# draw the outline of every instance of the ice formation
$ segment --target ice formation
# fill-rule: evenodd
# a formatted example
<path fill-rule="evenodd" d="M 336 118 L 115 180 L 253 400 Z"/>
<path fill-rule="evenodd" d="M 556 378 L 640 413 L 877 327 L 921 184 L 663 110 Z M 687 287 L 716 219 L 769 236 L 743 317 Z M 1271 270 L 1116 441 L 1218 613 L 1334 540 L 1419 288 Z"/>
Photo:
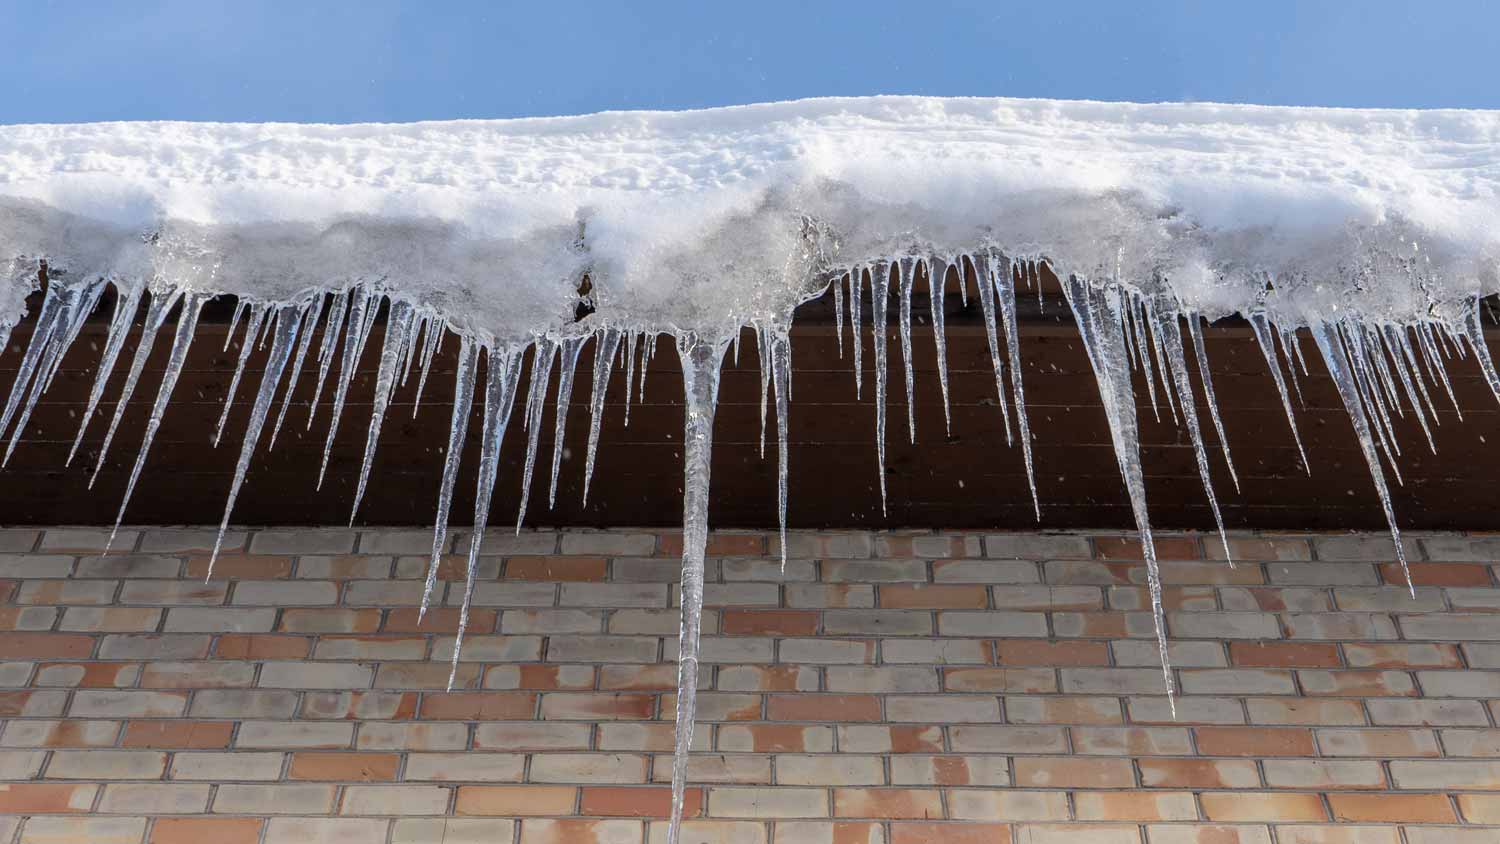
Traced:
<path fill-rule="evenodd" d="M 559 373 L 553 431 L 561 433 L 581 350 L 593 342 L 585 499 L 612 369 L 623 360 L 626 397 L 645 392 L 645 365 L 662 334 L 675 344 L 685 374 L 684 545 L 673 821 L 668 840 L 676 842 L 693 725 L 713 421 L 720 364 L 745 327 L 754 329 L 763 374 L 762 422 L 774 407 L 782 531 L 788 493 L 786 427 L 791 405 L 790 326 L 796 305 L 833 288 L 842 355 L 845 306 L 851 333 L 875 325 L 873 385 L 861 384 L 862 342 L 852 343 L 855 391 L 874 396 L 875 464 L 884 503 L 885 401 L 889 385 L 888 311 L 893 308 L 908 398 L 913 388 L 913 291 L 928 288 L 946 421 L 948 397 L 942 294 L 949 279 L 982 310 L 1002 425 L 1032 463 L 1015 309 L 1018 291 L 1036 288 L 1043 267 L 1059 278 L 1089 356 L 1143 544 L 1167 692 L 1171 693 L 1157 568 L 1141 468 L 1133 369 L 1143 374 L 1152 411 L 1181 421 L 1190 436 L 1208 501 L 1222 529 L 1192 371 L 1234 479 L 1202 340 L 1202 322 L 1237 313 L 1251 324 L 1300 449 L 1293 402 L 1309 336 L 1344 402 L 1393 534 L 1398 534 L 1385 474 L 1400 480 L 1392 416 L 1412 412 L 1427 431 L 1453 365 L 1478 365 L 1499 400 L 1500 381 L 1481 332 L 1479 300 L 1500 289 L 1500 113 L 884 97 L 793 102 L 683 113 L 615 113 L 569 118 L 355 126 L 154 123 L 0 127 L 0 340 L 23 318 L 28 294 L 45 287 L 0 420 L 8 458 L 38 399 L 109 284 L 118 294 L 82 427 L 89 425 L 141 304 L 145 324 L 105 438 L 106 452 L 155 342 L 176 314 L 170 355 L 119 512 L 123 518 L 208 298 L 237 296 L 241 343 L 232 394 L 252 349 L 270 345 L 224 509 L 224 525 L 274 409 L 266 449 L 273 446 L 304 368 L 320 397 L 336 370 L 326 443 L 336 440 L 355 364 L 384 314 L 373 406 L 351 519 L 357 516 L 390 397 L 416 372 L 419 399 L 435 352 L 450 334 L 459 351 L 427 593 L 432 592 L 475 392 L 481 400 L 482 446 L 462 617 L 467 615 L 503 437 L 515 428 L 527 437 L 521 522 L 533 484 L 551 369 Z M 548 502 L 554 499 L 561 454 L 554 444 Z M 526 359 L 537 376 L 519 397 Z"/>

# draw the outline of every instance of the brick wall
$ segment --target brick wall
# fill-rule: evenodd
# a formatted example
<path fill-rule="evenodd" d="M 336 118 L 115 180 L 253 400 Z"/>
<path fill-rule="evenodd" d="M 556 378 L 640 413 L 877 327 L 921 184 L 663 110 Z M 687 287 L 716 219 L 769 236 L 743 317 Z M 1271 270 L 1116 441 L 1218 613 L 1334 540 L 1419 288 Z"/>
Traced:
<path fill-rule="evenodd" d="M 1436 534 L 1408 538 L 1418 595 L 1406 594 L 1384 535 L 1237 537 L 1232 569 L 1215 542 L 1191 534 L 1162 537 L 1174 662 L 1182 692 L 1175 721 L 1163 696 L 1137 543 L 1119 534 L 794 534 L 786 574 L 777 571 L 774 536 L 719 533 L 711 542 L 699 754 L 693 759 L 690 841 L 696 844 L 900 844 L 993 842 L 1091 844 L 1473 844 L 1500 841 L 1500 705 L 1500 538 Z M 446 608 L 416 625 L 428 532 L 266 530 L 233 533 L 211 581 L 204 582 L 209 531 L 126 530 L 106 557 L 99 530 L 0 531 L 0 843 L 305 844 L 309 842 L 638 844 L 663 841 L 672 726 L 676 614 L 670 603 L 680 537 L 640 531 L 496 533 L 487 540 L 459 692 L 443 693 L 460 585 L 457 557 L 445 565 Z"/>

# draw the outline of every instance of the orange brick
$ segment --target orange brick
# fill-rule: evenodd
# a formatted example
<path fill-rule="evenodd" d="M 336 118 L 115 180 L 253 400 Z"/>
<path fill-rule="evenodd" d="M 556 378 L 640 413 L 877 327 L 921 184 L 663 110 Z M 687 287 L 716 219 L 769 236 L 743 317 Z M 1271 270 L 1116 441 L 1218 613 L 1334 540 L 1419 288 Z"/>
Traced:
<path fill-rule="evenodd" d="M 1295 728 L 1212 727 L 1197 727 L 1197 742 L 1200 753 L 1211 756 L 1241 756 L 1248 757 L 1271 756 L 1314 756 L 1313 737 L 1311 730 Z"/>
<path fill-rule="evenodd" d="M 1351 667 L 1377 669 L 1400 668 L 1461 668 L 1463 664 L 1456 645 L 1447 643 L 1345 643 L 1343 647 L 1346 659 Z"/>
<path fill-rule="evenodd" d="M 281 625 L 277 629 L 284 633 L 373 633 L 380 628 L 380 610 L 373 607 L 361 609 L 337 609 L 333 607 L 319 607 L 315 609 L 286 609 L 281 611 Z"/>
<path fill-rule="evenodd" d="M 219 637 L 215 649 L 215 655 L 222 659 L 259 660 L 304 659 L 309 655 L 312 641 L 310 637 L 280 635 L 224 634 Z M 310 612 L 327 612 L 327 610 L 313 610 Z M 378 624 L 378 610 L 375 618 Z"/>
<path fill-rule="evenodd" d="M 658 663 L 652 664 L 618 665 L 603 665 L 600 669 L 599 688 L 604 689 L 637 690 L 672 690 L 676 688 L 678 670 L 676 664 Z"/>
<path fill-rule="evenodd" d="M 818 632 L 820 613 L 816 611 L 778 610 L 745 610 L 727 609 L 722 612 L 722 632 L 731 635 L 764 635 L 809 636 Z"/>
<path fill-rule="evenodd" d="M 835 788 L 833 797 L 834 817 L 895 819 L 940 819 L 944 817 L 939 790 L 884 788 Z"/>
<path fill-rule="evenodd" d="M 1471 587 L 1488 587 L 1493 585 L 1487 565 L 1479 563 L 1415 562 L 1409 565 L 1411 583 L 1415 586 Z M 1406 586 L 1406 578 L 1398 563 L 1381 563 L 1379 567 L 1382 578 L 1386 584 Z"/>
<path fill-rule="evenodd" d="M 587 816 L 609 816 L 663 818 L 670 817 L 672 802 L 671 788 L 657 787 L 629 787 L 587 786 L 582 789 L 579 814 Z M 699 788 L 689 788 L 684 793 L 684 817 L 696 817 L 701 814 L 703 803 L 703 790 Z"/>
<path fill-rule="evenodd" d="M 1009 841 L 1011 836 L 1010 828 L 1007 824 L 966 822 L 958 823 L 933 823 L 910 822 L 891 824 L 891 844 L 931 844 L 936 841 L 945 844 L 994 844 L 994 842 Z M 876 840 L 867 835 L 862 841 Z"/>
<path fill-rule="evenodd" d="M 1455 823 L 1456 818 L 1448 797 L 1441 794 L 1402 794 L 1388 791 L 1374 794 L 1329 794 L 1328 798 L 1334 820 L 1340 822 L 1428 823 Z"/>
<path fill-rule="evenodd" d="M 1337 644 L 1245 641 L 1231 641 L 1230 646 L 1230 655 L 1232 663 L 1237 666 L 1256 667 L 1337 667 L 1341 665 Z"/>
<path fill-rule="evenodd" d="M 1322 821 L 1327 819 L 1320 796 L 1316 794 L 1288 793 L 1265 793 L 1237 791 L 1233 792 L 1209 792 L 1199 795 L 1204 814 L 1209 820 L 1244 822 L 1273 821 Z"/>
<path fill-rule="evenodd" d="M 414 633 L 456 633 L 460 614 L 460 608 L 431 608 L 422 619 L 418 621 L 419 607 L 405 607 L 390 609 L 383 630 L 387 632 Z M 468 636 L 493 632 L 496 626 L 497 612 L 491 609 L 471 608 L 466 629 Z"/>
<path fill-rule="evenodd" d="M 252 818 L 221 819 L 217 818 L 170 818 L 162 817 L 156 819 L 148 844 L 202 844 L 207 841 L 216 844 L 258 844 L 264 820 Z"/>
<path fill-rule="evenodd" d="M 811 728 L 799 725 L 765 724 L 748 724 L 736 728 L 736 732 L 742 732 L 749 736 L 752 750 L 756 753 L 768 753 L 807 752 L 809 749 L 807 744 L 808 732 Z"/>
<path fill-rule="evenodd" d="M 1015 784 L 1019 786 L 1047 788 L 1130 788 L 1136 783 L 1129 759 L 1095 759 L 1052 757 L 1018 757 L 1014 760 Z"/>
<path fill-rule="evenodd" d="M 485 687 L 496 689 L 504 688 L 545 690 L 586 689 L 593 688 L 593 668 L 589 666 L 564 666 L 552 664 L 526 664 L 522 665 L 501 665 L 489 666 L 485 673 Z M 668 666 L 675 677 L 676 666 Z"/>
<path fill-rule="evenodd" d="M 816 680 L 816 669 L 810 665 L 777 665 L 739 666 L 734 667 L 735 676 L 738 682 L 737 689 L 748 691 L 776 691 L 793 692 L 806 687 L 809 682 L 809 677 Z M 668 687 L 675 687 L 675 665 L 673 665 L 674 673 L 673 683 Z M 721 673 L 721 684 L 725 675 Z"/>
<path fill-rule="evenodd" d="M 293 557 L 274 555 L 234 555 L 220 557 L 213 564 L 212 579 L 281 579 L 291 576 Z M 191 556 L 188 561 L 187 578 L 202 581 L 208 575 L 210 556 Z"/>
<path fill-rule="evenodd" d="M 293 754 L 288 776 L 292 780 L 310 780 L 336 782 L 364 782 L 395 781 L 400 760 L 399 754 L 385 753 L 301 752 Z"/>
<path fill-rule="evenodd" d="M 1260 785 L 1260 776 L 1255 762 L 1250 760 L 1220 760 L 1198 759 L 1144 758 L 1139 760 L 1143 787 L 1152 788 L 1254 788 Z"/>
<path fill-rule="evenodd" d="M 768 703 L 768 719 L 779 721 L 807 721 L 872 722 L 881 720 L 880 697 L 873 695 L 843 695 L 809 694 L 805 695 L 770 695 Z"/>
<path fill-rule="evenodd" d="M 0 636 L 0 659 L 86 659 L 92 654 L 95 640 L 93 636 L 85 635 L 46 633 L 7 632 Z"/>
<path fill-rule="evenodd" d="M 229 747 L 234 725 L 230 722 L 218 721 L 174 721 L 132 721 L 127 723 L 122 743 L 123 747 L 156 748 L 207 749 Z"/>
<path fill-rule="evenodd" d="M 707 539 L 706 556 L 713 557 L 765 556 L 766 552 L 765 537 L 759 534 L 733 534 L 711 533 Z M 682 535 L 679 531 L 658 534 L 657 556 L 678 557 L 682 555 Z"/>
<path fill-rule="evenodd" d="M 1017 665 L 1049 667 L 1056 666 L 1103 666 L 1109 664 L 1109 647 L 1108 642 L 1068 640 L 1055 641 L 1037 640 L 996 640 L 994 644 L 997 663 L 1004 665 Z"/>
<path fill-rule="evenodd" d="M 935 727 L 913 726 L 892 726 L 883 728 L 887 731 L 891 753 L 918 753 L 941 752 L 943 748 L 942 729 Z"/>
<path fill-rule="evenodd" d="M 650 694 L 600 693 L 547 693 L 543 695 L 541 713 L 543 718 L 549 720 L 642 720 L 654 718 L 656 710 L 656 697 Z"/>
<path fill-rule="evenodd" d="M 424 695 L 421 705 L 421 718 L 447 720 L 526 720 L 532 718 L 535 711 L 537 694 L 523 692 L 434 692 Z"/>
<path fill-rule="evenodd" d="M 506 558 L 504 578 L 510 580 L 596 582 L 605 580 L 607 575 L 607 560 L 601 557 L 581 557 L 549 555 L 545 556 L 519 556 Z"/>
<path fill-rule="evenodd" d="M 1099 559 L 1119 559 L 1144 560 L 1143 547 L 1140 539 L 1132 537 L 1096 537 L 1094 541 L 1096 551 L 1095 556 Z M 1154 537 L 1154 546 L 1158 560 L 1192 560 L 1201 559 L 1203 555 L 1197 539 L 1188 537 L 1159 537 Z"/>
<path fill-rule="evenodd" d="M 573 814 L 577 796 L 577 788 L 550 786 L 462 786 L 458 790 L 455 813 L 461 815 L 504 816 L 557 816 Z"/>
<path fill-rule="evenodd" d="M 957 608 L 984 609 L 988 607 L 988 588 L 982 585 L 901 584 L 878 585 L 879 605 L 883 608 Z"/>
<path fill-rule="evenodd" d="M 0 815 L 21 815 L 89 812 L 99 786 L 90 784 L 10 783 L 0 783 Z"/>

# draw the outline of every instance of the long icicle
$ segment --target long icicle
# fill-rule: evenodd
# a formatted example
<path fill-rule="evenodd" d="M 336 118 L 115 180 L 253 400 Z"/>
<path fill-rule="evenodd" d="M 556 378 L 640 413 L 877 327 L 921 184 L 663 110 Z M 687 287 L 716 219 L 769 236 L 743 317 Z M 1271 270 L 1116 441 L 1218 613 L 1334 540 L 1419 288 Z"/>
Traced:
<path fill-rule="evenodd" d="M 182 294 L 180 290 L 174 290 L 159 296 L 153 293 L 139 340 L 124 384 L 104 440 L 101 445 L 94 470 L 89 482 L 91 489 L 104 463 L 108 450 L 154 344 L 157 335 L 174 305 Z"/>
<path fill-rule="evenodd" d="M 478 483 L 476 493 L 473 527 L 467 559 L 465 588 L 456 633 L 447 687 L 450 692 L 455 682 L 477 574 L 478 559 L 499 468 L 499 455 L 513 405 L 524 353 L 524 346 L 507 349 L 490 349 Z"/>
<path fill-rule="evenodd" d="M 1396 555 L 1406 578 L 1410 593 L 1415 597 L 1414 586 L 1410 578 L 1408 566 L 1379 456 L 1376 451 L 1370 423 L 1344 346 L 1329 323 L 1317 322 L 1308 326 L 1338 391 L 1359 442 L 1392 534 Z"/>
<path fill-rule="evenodd" d="M 235 370 L 225 394 L 222 412 L 218 422 L 213 442 L 216 448 L 219 443 L 233 406 L 233 399 L 251 353 L 254 351 L 256 340 L 263 324 L 270 311 L 270 306 L 262 303 L 251 303 L 250 308 L 250 320 L 247 325 L 242 339 Z"/>
<path fill-rule="evenodd" d="M 862 386 L 863 326 L 861 318 L 864 267 L 856 264 L 851 270 L 848 276 L 848 300 L 852 346 L 852 358 L 857 401 L 861 398 Z"/>
<path fill-rule="evenodd" d="M 792 372 L 790 360 L 790 333 L 786 326 L 773 327 L 771 348 L 772 374 L 774 381 L 778 438 L 778 509 L 781 569 L 784 574 L 787 558 L 788 452 L 788 425 Z"/>
<path fill-rule="evenodd" d="M 79 428 L 64 464 L 70 466 L 82 441 L 88 425 L 93 417 L 132 325 L 142 297 L 146 290 L 146 284 L 137 284 L 126 290 L 118 298 L 108 331 L 107 339 Z"/>
<path fill-rule="evenodd" d="M 347 315 L 351 297 L 350 291 L 340 290 L 334 294 L 326 319 L 318 356 L 319 370 L 314 389 L 314 396 L 309 408 L 307 429 L 311 430 L 317 407 L 333 361 L 338 349 L 338 339 Z"/>
<path fill-rule="evenodd" d="M 318 294 L 306 305 L 301 320 L 304 328 L 291 364 L 287 385 L 279 412 L 268 443 L 268 451 L 273 449 L 278 435 L 294 397 L 294 392 L 324 306 L 324 295 Z"/>
<path fill-rule="evenodd" d="M 369 428 L 355 495 L 351 509 L 350 526 L 353 524 L 366 489 L 384 417 L 387 411 L 404 352 L 410 342 L 413 311 L 412 303 L 392 300 L 378 367 Z"/>
<path fill-rule="evenodd" d="M 1070 275 L 1062 286 L 1073 313 L 1094 372 L 1109 425 L 1118 465 L 1125 483 L 1141 539 L 1164 682 L 1169 704 L 1175 718 L 1175 691 L 1168 654 L 1159 568 L 1147 510 L 1134 395 L 1119 318 L 1122 293 L 1116 284 L 1101 288 L 1078 276 Z"/>
<path fill-rule="evenodd" d="M 176 383 L 184 367 L 188 351 L 194 337 L 202 308 L 212 296 L 196 292 L 188 292 L 185 296 L 168 362 L 150 414 L 144 436 L 128 481 L 106 549 L 111 545 L 120 526 L 157 431 L 164 417 Z"/>
<path fill-rule="evenodd" d="M 886 411 L 888 363 L 888 338 L 886 309 L 889 292 L 890 263 L 883 259 L 876 261 L 871 271 L 871 306 L 872 338 L 874 343 L 875 381 L 876 441 L 882 516 L 887 514 L 887 490 L 885 457 L 886 435 Z"/>
<path fill-rule="evenodd" d="M 479 347 L 469 336 L 461 335 L 448 444 L 444 457 L 444 465 L 436 514 L 432 555 L 425 582 L 419 613 L 419 624 L 430 606 L 441 556 L 446 547 L 446 540 L 453 493 L 462 456 L 473 400 L 479 352 Z"/>
<path fill-rule="evenodd" d="M 539 440 L 545 406 L 545 400 L 551 373 L 560 346 L 557 342 L 545 337 L 533 344 L 534 352 L 527 403 L 525 411 L 525 428 L 528 434 L 520 500 L 515 530 L 518 535 L 527 511 L 539 444 Z"/>
<path fill-rule="evenodd" d="M 951 436 L 951 406 L 949 390 L 949 377 L 946 346 L 944 300 L 947 268 L 948 264 L 944 259 L 934 255 L 928 257 L 925 262 L 929 293 L 929 300 L 940 389 L 943 405 L 945 428 L 945 434 Z"/>
<path fill-rule="evenodd" d="M 363 350 L 367 336 L 365 329 L 368 322 L 367 314 L 378 310 L 380 301 L 363 288 L 355 288 L 352 292 L 340 373 L 336 387 L 333 409 L 316 487 L 321 488 L 327 468 L 332 447 L 337 433 L 349 387 Z"/>
<path fill-rule="evenodd" d="M 554 438 L 548 499 L 549 509 L 554 507 L 564 447 L 566 425 L 578 360 L 586 337 L 570 337 L 562 341 L 560 356 L 559 383 L 556 399 L 554 415 Z"/>
<path fill-rule="evenodd" d="M 911 444 L 915 444 L 915 413 L 914 392 L 915 374 L 912 368 L 912 301 L 915 267 L 915 259 L 911 257 L 901 257 L 897 263 L 899 275 L 898 283 L 899 309 L 899 333 L 904 367 L 909 435 Z"/>
<path fill-rule="evenodd" d="M 666 844 L 680 844 L 688 761 L 692 743 L 696 710 L 705 553 L 707 541 L 710 478 L 713 429 L 721 365 L 729 339 L 688 334 L 679 336 L 677 342 L 683 372 L 685 405 L 684 444 L 684 514 L 680 628 L 672 787 L 672 807 Z"/>
<path fill-rule="evenodd" d="M 1220 536 L 1227 560 L 1233 562 L 1224 523 L 1211 480 L 1209 466 L 1191 380 L 1187 367 L 1183 336 L 1181 332 L 1179 310 L 1171 303 L 1164 303 L 1161 307 L 1151 306 L 1149 312 L 1154 320 L 1154 330 L 1162 340 L 1171 381 L 1167 389 L 1176 392 L 1183 419 L 1189 433 L 1199 474 Z M 1195 317 L 1188 315 L 1190 325 Z"/>
<path fill-rule="evenodd" d="M 999 263 L 999 271 L 994 273 L 996 297 L 1005 329 L 1013 396 L 1024 461 L 1036 519 L 1040 522 L 1040 509 L 1035 474 L 1030 431 L 1023 381 L 1019 343 L 1019 329 L 1016 311 L 1016 297 L 1013 274 L 1009 260 L 997 255 L 995 260 Z"/>
<path fill-rule="evenodd" d="M 1002 422 L 1008 446 L 1013 443 L 1008 404 L 1004 386 L 1004 367 L 999 352 L 994 296 L 993 269 L 987 254 L 970 255 L 978 287 L 978 295 L 981 305 L 997 397 L 1002 415 Z"/>
<path fill-rule="evenodd" d="M 594 366 L 590 399 L 590 427 L 585 459 L 585 471 L 582 493 L 582 503 L 586 507 L 596 457 L 607 390 L 617 349 L 621 339 L 621 332 L 615 329 L 603 329 L 595 334 Z"/>
<path fill-rule="evenodd" d="M 105 279 L 97 279 L 83 285 L 64 287 L 61 296 L 62 305 L 37 365 L 36 375 L 20 415 L 12 432 L 0 465 L 6 465 L 13 452 L 41 394 L 47 390 L 60 366 L 63 358 L 76 339 L 84 323 L 97 305 L 106 284 Z"/>
<path fill-rule="evenodd" d="M 1249 314 L 1248 319 L 1255 334 L 1257 342 L 1261 350 L 1278 391 L 1283 408 L 1303 465 L 1307 473 L 1311 476 L 1311 468 L 1298 431 L 1286 382 L 1282 373 L 1275 346 L 1275 332 L 1263 311 Z"/>
<path fill-rule="evenodd" d="M 248 466 L 284 370 L 292 352 L 300 327 L 300 307 L 296 305 L 282 305 L 277 308 L 274 339 L 265 367 L 260 387 L 251 412 L 224 513 L 210 560 L 205 581 L 210 577 L 232 514 L 235 501 L 248 470 Z"/>
<path fill-rule="evenodd" d="M 1214 428 L 1219 439 L 1224 459 L 1234 486 L 1239 492 L 1239 481 L 1231 457 L 1229 445 L 1222 422 L 1217 400 L 1213 385 L 1209 361 L 1200 326 L 1201 315 L 1194 312 L 1185 313 L 1201 382 Z"/>

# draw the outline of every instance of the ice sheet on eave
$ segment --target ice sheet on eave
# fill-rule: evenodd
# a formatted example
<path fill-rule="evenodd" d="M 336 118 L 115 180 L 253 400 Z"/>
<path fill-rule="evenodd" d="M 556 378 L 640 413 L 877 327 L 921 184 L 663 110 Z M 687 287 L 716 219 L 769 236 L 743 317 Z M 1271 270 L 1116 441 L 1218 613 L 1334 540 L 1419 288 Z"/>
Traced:
<path fill-rule="evenodd" d="M 1284 324 L 1341 313 L 1402 320 L 1500 286 L 1500 112 L 1319 109 L 1202 104 L 1147 105 L 1030 100 L 879 97 L 811 100 L 689 112 L 630 112 L 559 118 L 380 125 L 128 123 L 0 126 L 0 264 L 13 268 L 0 319 L 14 322 L 39 258 L 74 277 L 96 274 L 272 300 L 363 281 L 443 313 L 479 338 L 502 339 L 569 330 L 582 275 L 591 278 L 600 322 L 658 331 L 780 319 L 840 269 L 884 256 L 963 253 L 992 247 L 1013 256 L 1047 259 L 1059 273 L 1117 281 L 1211 315 L 1263 307 Z"/>

